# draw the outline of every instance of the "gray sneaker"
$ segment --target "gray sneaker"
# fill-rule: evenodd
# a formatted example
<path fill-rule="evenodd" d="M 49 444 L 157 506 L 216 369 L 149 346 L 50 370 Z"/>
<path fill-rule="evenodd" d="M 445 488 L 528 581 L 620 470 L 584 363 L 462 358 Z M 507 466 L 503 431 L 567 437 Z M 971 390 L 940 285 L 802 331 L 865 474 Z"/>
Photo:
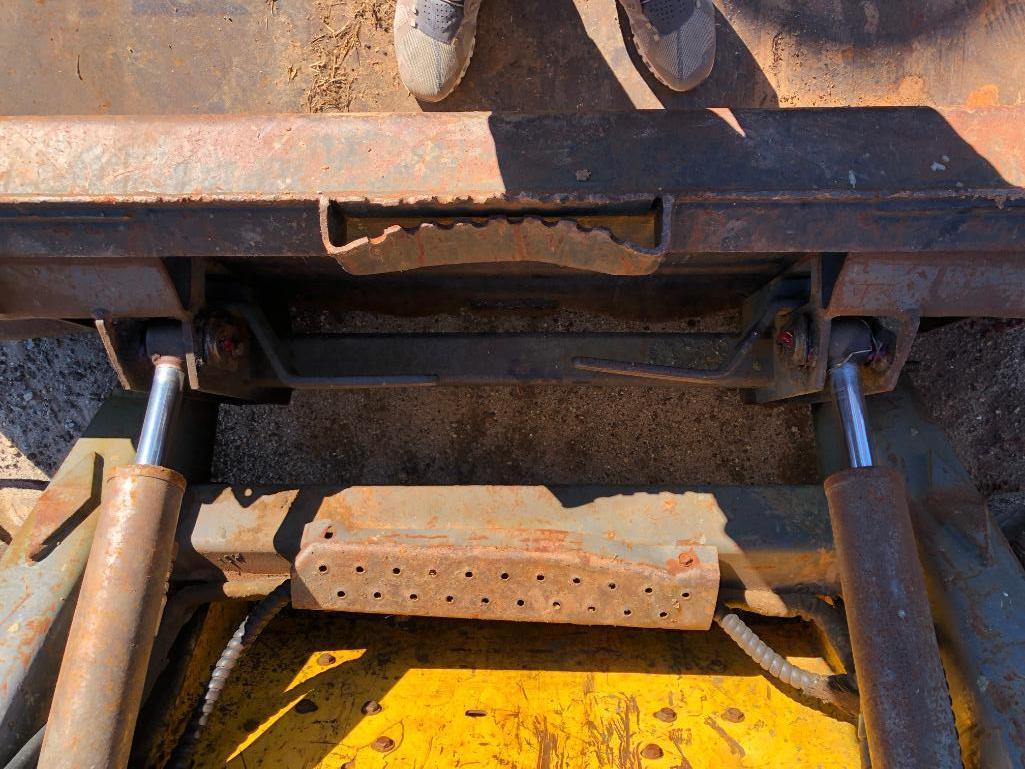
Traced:
<path fill-rule="evenodd" d="M 402 82 L 417 99 L 430 102 L 441 101 L 451 93 L 462 79 L 468 67 L 473 52 L 480 0 L 397 0 L 394 27 L 396 57 Z"/>
<path fill-rule="evenodd" d="M 715 55 L 715 11 L 711 0 L 620 0 L 630 20 L 636 46 L 643 60 L 656 77 L 668 87 L 677 91 L 691 90 L 705 80 L 711 71 Z"/>

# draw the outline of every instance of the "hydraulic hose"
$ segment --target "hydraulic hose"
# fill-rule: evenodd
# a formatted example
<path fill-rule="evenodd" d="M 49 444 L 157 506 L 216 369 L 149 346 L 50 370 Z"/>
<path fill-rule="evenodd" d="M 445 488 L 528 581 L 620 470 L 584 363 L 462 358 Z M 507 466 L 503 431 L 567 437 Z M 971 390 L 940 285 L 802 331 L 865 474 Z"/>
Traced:
<path fill-rule="evenodd" d="M 858 714 L 860 707 L 859 699 L 856 693 L 838 687 L 835 682 L 837 678 L 808 671 L 789 663 L 784 657 L 772 649 L 754 633 L 740 617 L 732 612 L 715 618 L 723 630 L 746 654 L 771 676 L 792 687 L 827 704 L 837 707 L 853 715 Z"/>
<path fill-rule="evenodd" d="M 172 769 L 190 769 L 193 755 L 203 730 L 233 671 L 242 655 L 255 641 L 273 619 L 290 601 L 290 580 L 286 580 L 256 605 L 239 626 L 217 661 L 203 698 L 197 705 L 168 765 Z"/>

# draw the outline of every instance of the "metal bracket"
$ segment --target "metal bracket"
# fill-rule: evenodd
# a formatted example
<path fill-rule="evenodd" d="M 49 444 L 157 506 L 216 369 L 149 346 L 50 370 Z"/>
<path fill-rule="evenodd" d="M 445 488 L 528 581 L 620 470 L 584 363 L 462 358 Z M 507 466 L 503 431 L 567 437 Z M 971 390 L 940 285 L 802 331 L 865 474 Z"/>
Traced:
<path fill-rule="evenodd" d="M 659 564 L 609 557 L 584 550 L 544 547 L 552 531 L 521 532 L 524 545 L 520 548 L 446 543 L 442 532 L 437 537 L 411 536 L 407 540 L 382 541 L 373 535 L 359 541 L 345 537 L 345 524 L 317 520 L 306 527 L 302 547 L 293 566 L 293 605 L 298 608 L 369 613 L 673 629 L 709 629 L 720 585 L 718 557 L 714 546 L 683 546 L 675 559 Z"/>

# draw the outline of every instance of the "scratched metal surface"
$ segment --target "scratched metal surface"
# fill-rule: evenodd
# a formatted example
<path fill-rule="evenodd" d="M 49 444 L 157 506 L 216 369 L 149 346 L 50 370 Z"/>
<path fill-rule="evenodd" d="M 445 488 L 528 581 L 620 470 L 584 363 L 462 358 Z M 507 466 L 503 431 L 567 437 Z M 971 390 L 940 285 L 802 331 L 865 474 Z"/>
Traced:
<path fill-rule="evenodd" d="M 198 747 L 196 766 L 236 769 L 289 766 L 313 768 L 513 767 L 543 769 L 638 769 L 645 767 L 733 768 L 825 766 L 846 769 L 860 766 L 854 725 L 799 701 L 764 677 L 759 668 L 719 631 L 687 633 L 420 619 L 404 621 L 336 615 L 324 619 L 306 612 L 292 612 L 272 625 L 243 659 L 218 706 L 220 712 Z M 757 624 L 757 632 L 792 661 L 819 672 L 830 671 L 810 633 L 800 625 Z"/>

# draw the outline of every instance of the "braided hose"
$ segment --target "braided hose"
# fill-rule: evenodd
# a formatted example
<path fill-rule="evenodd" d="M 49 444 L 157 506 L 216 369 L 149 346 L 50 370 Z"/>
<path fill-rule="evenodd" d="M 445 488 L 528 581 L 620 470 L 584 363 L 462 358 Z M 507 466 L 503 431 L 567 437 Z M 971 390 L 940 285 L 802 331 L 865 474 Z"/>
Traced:
<path fill-rule="evenodd" d="M 817 683 L 822 684 L 827 677 L 800 668 L 791 664 L 781 655 L 773 650 L 735 614 L 730 613 L 725 615 L 718 621 L 723 630 L 740 646 L 743 651 L 772 676 L 789 685 L 802 691 L 807 691 Z"/>
<path fill-rule="evenodd" d="M 190 769 L 194 752 L 202 732 L 238 661 L 243 654 L 255 641 L 273 619 L 290 601 L 290 580 L 286 580 L 255 606 L 240 624 L 216 663 L 202 701 L 198 703 L 168 765 L 169 769 Z"/>
<path fill-rule="evenodd" d="M 719 625 L 738 646 L 767 673 L 784 683 L 812 697 L 853 714 L 857 714 L 860 708 L 859 696 L 854 692 L 840 688 L 841 682 L 835 677 L 811 672 L 798 667 L 790 663 L 781 655 L 773 650 L 753 632 L 741 618 L 732 612 L 715 618 Z"/>

